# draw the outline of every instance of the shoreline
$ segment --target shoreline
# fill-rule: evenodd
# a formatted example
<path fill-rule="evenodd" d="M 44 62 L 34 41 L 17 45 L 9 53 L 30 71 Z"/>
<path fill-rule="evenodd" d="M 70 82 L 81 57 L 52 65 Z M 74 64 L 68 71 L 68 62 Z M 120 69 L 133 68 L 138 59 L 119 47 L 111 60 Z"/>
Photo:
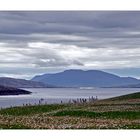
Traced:
<path fill-rule="evenodd" d="M 136 92 L 138 93 L 134 93 L 117 97 L 104 100 L 99 100 L 92 102 L 79 102 L 63 104 L 58 104 L 36 105 L 32 105 L 20 107 L 15 107 L 3 109 L 0 110 L 0 128 L 3 129 L 58 129 L 140 129 L 140 92 Z"/>
<path fill-rule="evenodd" d="M 23 104 L 29 104 L 34 105 L 38 104 L 40 99 L 43 99 L 42 104 L 55 104 L 68 103 L 73 100 L 80 100 L 80 98 L 87 99 L 92 98 L 97 96 L 98 100 L 103 100 L 108 98 L 112 98 L 117 96 L 126 95 L 126 94 L 140 91 L 140 89 L 139 88 L 127 90 L 128 89 L 120 89 L 120 87 L 117 91 L 117 89 L 112 90 L 112 88 L 107 89 L 105 88 L 95 89 L 97 90 L 91 89 L 86 90 L 84 89 L 72 89 L 70 88 L 69 90 L 65 88 L 66 89 L 62 89 L 62 87 L 60 90 L 52 88 L 43 89 L 37 88 L 39 89 L 24 89 L 22 90 L 27 90 L 33 93 L 29 94 L 15 95 L 1 96 L 0 97 L 0 107 L 5 108 L 17 106 L 23 106 Z"/>

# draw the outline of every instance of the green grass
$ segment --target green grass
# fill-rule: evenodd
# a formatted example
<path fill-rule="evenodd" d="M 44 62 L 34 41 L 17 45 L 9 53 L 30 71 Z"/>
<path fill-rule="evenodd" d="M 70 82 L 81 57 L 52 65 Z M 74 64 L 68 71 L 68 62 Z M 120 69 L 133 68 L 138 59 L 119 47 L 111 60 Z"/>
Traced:
<path fill-rule="evenodd" d="M 109 100 L 113 100 L 111 101 L 119 100 L 123 100 L 136 99 L 140 99 L 140 92 L 138 92 L 134 93 L 125 95 L 112 98 L 106 99 Z"/>
<path fill-rule="evenodd" d="M 44 105 L 32 106 L 18 107 L 9 108 L 0 110 L 0 114 L 5 115 L 12 115 L 16 116 L 31 115 L 41 113 L 43 113 L 56 110 L 60 109 L 65 108 L 66 105 L 61 105 L 55 104 L 57 105 Z"/>
<path fill-rule="evenodd" d="M 31 129 L 29 127 L 19 124 L 10 125 L 4 124 L 0 124 L 0 129 Z"/>
<path fill-rule="evenodd" d="M 130 111 L 124 111 L 122 112 L 118 111 L 102 112 L 92 112 L 88 111 L 76 110 L 67 110 L 63 111 L 60 111 L 52 115 L 55 116 L 70 116 L 79 117 L 83 117 L 98 118 L 109 118 L 113 119 L 117 118 L 128 119 L 140 119 L 140 112 Z"/>
<path fill-rule="evenodd" d="M 125 125 L 119 128 L 122 129 L 140 129 L 140 123 L 139 125 L 135 124 L 131 125 Z"/>

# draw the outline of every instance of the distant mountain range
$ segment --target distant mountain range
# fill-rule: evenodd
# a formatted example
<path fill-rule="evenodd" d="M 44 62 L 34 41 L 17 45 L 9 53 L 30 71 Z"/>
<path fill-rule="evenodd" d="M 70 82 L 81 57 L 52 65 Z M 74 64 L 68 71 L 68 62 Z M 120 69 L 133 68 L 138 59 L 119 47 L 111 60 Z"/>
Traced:
<path fill-rule="evenodd" d="M 1 86 L 5 86 L 19 88 L 41 88 L 52 87 L 54 87 L 48 84 L 43 83 L 34 81 L 21 79 L 17 79 L 4 77 L 0 77 L 0 84 Z"/>
<path fill-rule="evenodd" d="M 11 95 L 19 95 L 26 94 L 30 94 L 31 92 L 24 90 L 11 87 L 4 86 L 0 86 L 0 96 Z"/>
<path fill-rule="evenodd" d="M 38 75 L 31 79 L 32 81 L 41 82 L 45 84 L 47 84 L 63 87 L 105 87 L 120 86 L 124 86 L 131 85 L 140 84 L 140 80 L 136 79 L 137 78 L 127 77 L 122 77 L 112 74 L 103 71 L 95 70 L 89 70 L 85 71 L 81 70 L 77 70 L 71 69 L 73 70 L 66 70 L 66 71 L 53 74 L 48 74 Z"/>

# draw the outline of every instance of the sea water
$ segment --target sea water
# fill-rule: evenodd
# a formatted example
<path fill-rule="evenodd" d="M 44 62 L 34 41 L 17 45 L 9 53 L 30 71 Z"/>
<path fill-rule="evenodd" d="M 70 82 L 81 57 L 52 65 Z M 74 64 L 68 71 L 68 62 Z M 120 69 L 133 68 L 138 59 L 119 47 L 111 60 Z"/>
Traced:
<path fill-rule="evenodd" d="M 32 88 L 24 89 L 32 92 L 32 94 L 28 95 L 7 96 L 0 96 L 0 107 L 3 108 L 14 106 L 20 106 L 28 104 L 37 104 L 41 102 L 42 104 L 46 104 L 61 103 L 68 102 L 72 99 L 85 98 L 93 97 L 97 97 L 99 99 L 104 99 L 117 96 L 123 95 L 140 91 L 140 88 L 94 88 L 90 87 L 86 88 L 83 87 L 79 88 Z"/>

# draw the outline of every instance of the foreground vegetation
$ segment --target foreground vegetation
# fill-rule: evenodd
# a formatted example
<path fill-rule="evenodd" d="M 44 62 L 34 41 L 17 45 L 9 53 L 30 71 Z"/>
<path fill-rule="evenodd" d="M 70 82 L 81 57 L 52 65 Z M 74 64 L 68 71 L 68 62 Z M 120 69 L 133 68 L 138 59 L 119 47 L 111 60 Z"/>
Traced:
<path fill-rule="evenodd" d="M 135 94 L 131 94 L 123 96 L 107 99 L 105 100 L 99 100 L 90 102 L 86 102 L 80 103 L 78 102 L 66 104 L 42 105 L 31 106 L 17 107 L 9 108 L 0 110 L 0 128 L 3 129 L 140 129 L 140 93 L 133 93 Z"/>

